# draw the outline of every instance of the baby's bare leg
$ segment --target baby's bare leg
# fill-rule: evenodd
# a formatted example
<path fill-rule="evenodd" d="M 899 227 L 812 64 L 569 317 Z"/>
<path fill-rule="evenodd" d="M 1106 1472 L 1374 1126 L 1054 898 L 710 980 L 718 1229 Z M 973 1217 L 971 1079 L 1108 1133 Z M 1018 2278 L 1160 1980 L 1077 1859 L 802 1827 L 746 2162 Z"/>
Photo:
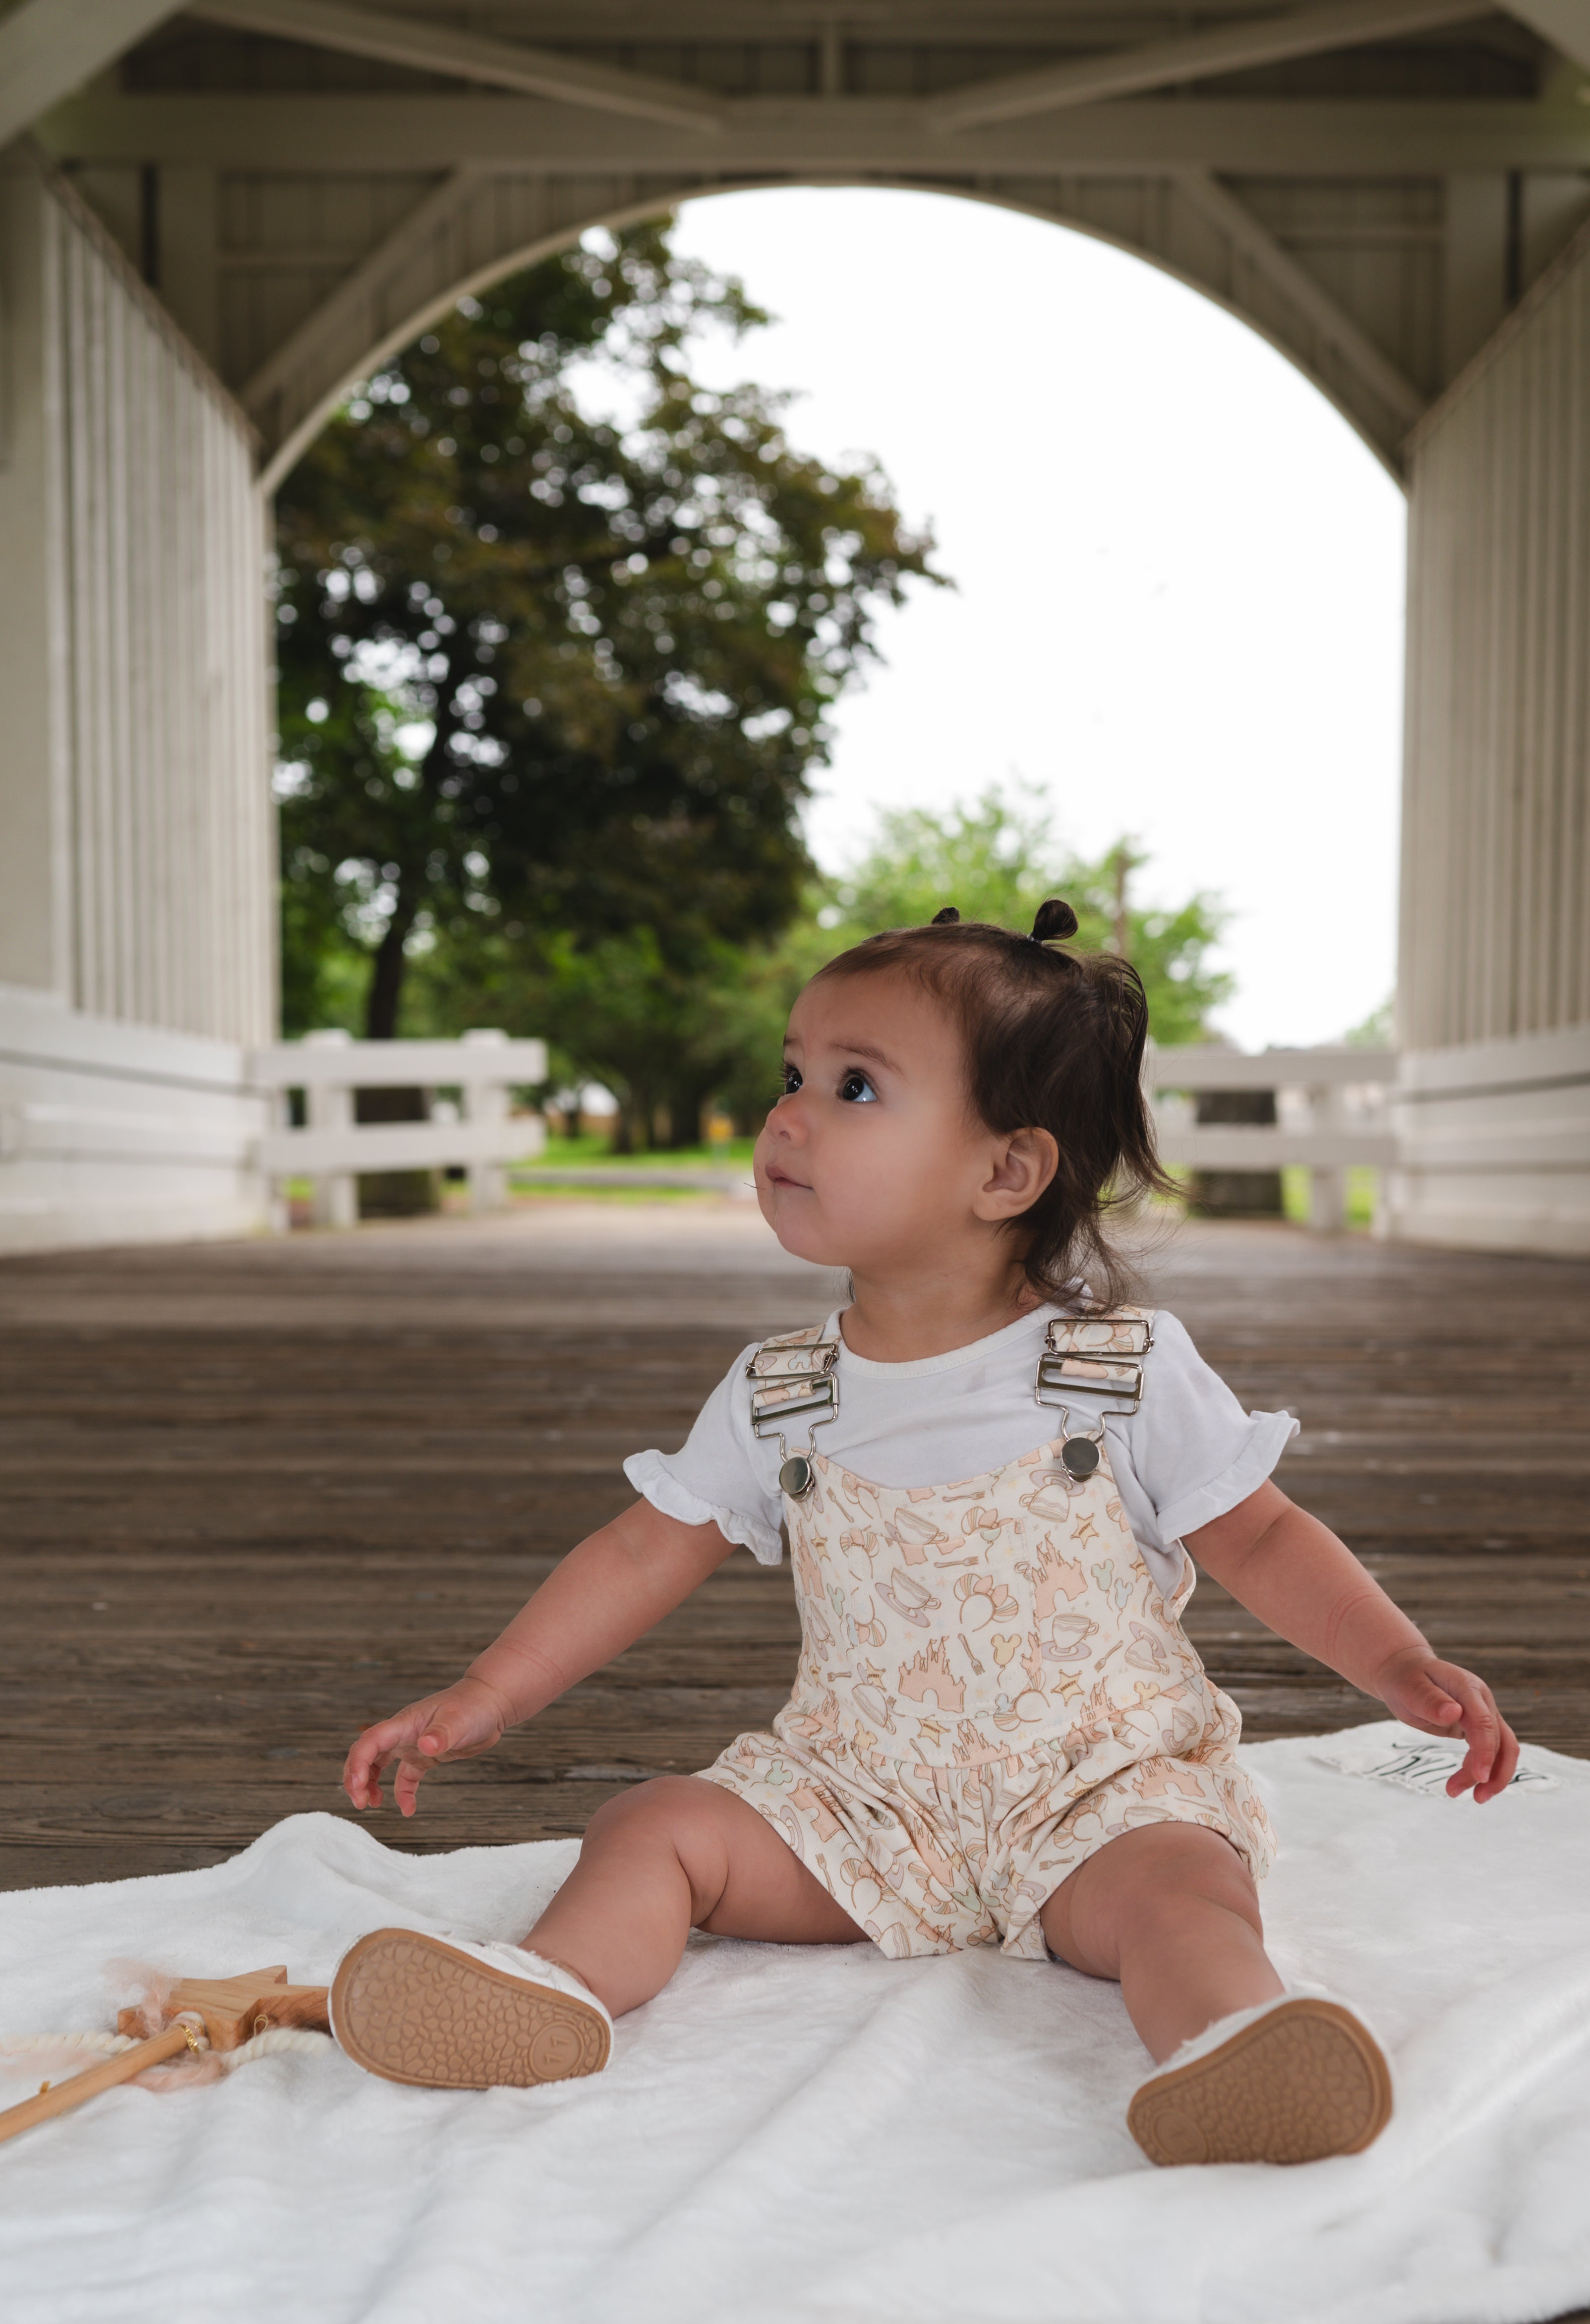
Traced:
<path fill-rule="evenodd" d="M 1132 2023 L 1157 2063 L 1219 2017 L 1273 1999 L 1284 1987 L 1264 1950 L 1257 1890 L 1242 1859 L 1225 1840 L 1200 1826 L 1167 1823 L 1137 1829 L 1109 1842 L 1077 1868 L 1044 1904 L 1040 1918 L 1048 1943 L 1064 1960 L 1090 1975 L 1118 1980 Z"/>
<path fill-rule="evenodd" d="M 574 1969 L 615 2015 L 652 1997 L 672 1977 L 692 1926 L 715 1934 L 790 1943 L 831 1943 L 863 1940 L 863 1933 L 771 1825 L 746 1803 L 715 1784 L 692 1777 L 663 1777 L 610 1800 L 587 1826 L 578 1867 L 523 1941 L 530 1949 Z"/>

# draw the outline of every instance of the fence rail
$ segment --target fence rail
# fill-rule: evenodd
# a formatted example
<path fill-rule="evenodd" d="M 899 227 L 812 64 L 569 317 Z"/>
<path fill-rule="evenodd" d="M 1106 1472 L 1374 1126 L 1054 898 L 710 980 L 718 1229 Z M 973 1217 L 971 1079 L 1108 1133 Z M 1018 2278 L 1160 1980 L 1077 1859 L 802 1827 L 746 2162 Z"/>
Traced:
<path fill-rule="evenodd" d="M 1399 1071 L 1395 1051 L 1340 1047 L 1242 1053 L 1199 1047 L 1159 1049 L 1151 1044 L 1144 1065 L 1162 1158 L 1173 1167 L 1225 1171 L 1268 1171 L 1300 1165 L 1310 1171 L 1309 1225 L 1319 1231 L 1336 1231 L 1346 1222 L 1346 1170 L 1355 1165 L 1389 1168 L 1396 1161 L 1396 1144 L 1388 1112 L 1387 1093 Z M 1196 1118 L 1196 1100 L 1207 1093 L 1274 1093 L 1279 1120 L 1272 1126 L 1201 1123 Z"/>
<path fill-rule="evenodd" d="M 253 1085 L 274 1093 L 278 1123 L 260 1140 L 259 1167 L 273 1179 L 312 1179 L 316 1222 L 350 1226 L 357 1218 L 357 1176 L 365 1173 L 460 1166 L 467 1169 L 474 1208 L 500 1209 L 507 1200 L 507 1166 L 534 1158 L 544 1150 L 545 1127 L 540 1117 L 511 1112 L 513 1089 L 544 1083 L 548 1067 L 545 1044 L 480 1029 L 454 1041 L 360 1042 L 341 1032 L 322 1032 L 254 1053 Z M 1311 1172 L 1310 1224 L 1326 1231 L 1345 1222 L 1346 1172 L 1353 1166 L 1391 1167 L 1397 1154 L 1385 1100 L 1398 1072 L 1396 1053 L 1345 1047 L 1241 1053 L 1204 1047 L 1160 1048 L 1151 1046 L 1143 1065 L 1163 1157 L 1175 1167 L 1261 1172 L 1300 1165 Z M 742 1174 L 598 1167 L 538 1173 L 544 1184 L 668 1187 L 739 1185 Z M 460 1090 L 461 1108 L 431 1097 L 430 1120 L 411 1122 L 358 1122 L 356 1093 L 393 1086 Z M 1233 1091 L 1275 1093 L 1278 1119 L 1274 1126 L 1198 1123 L 1197 1097 Z M 303 1092 L 307 1123 L 296 1128 L 287 1118 L 288 1093 Z"/>
<path fill-rule="evenodd" d="M 328 1030 L 254 1052 L 251 1063 L 254 1084 L 275 1093 L 278 1120 L 260 1142 L 259 1167 L 273 1180 L 308 1176 L 313 1181 L 316 1223 L 351 1226 L 358 1217 L 357 1177 L 360 1174 L 454 1167 L 467 1168 L 472 1208 L 502 1209 L 507 1202 L 506 1165 L 535 1157 L 545 1147 L 545 1126 L 540 1116 L 512 1113 L 512 1090 L 545 1082 L 548 1066 L 546 1044 L 483 1029 L 467 1033 L 458 1041 L 356 1041 L 346 1033 Z M 359 1123 L 355 1097 L 360 1090 L 413 1087 L 428 1093 L 429 1120 Z M 288 1095 L 295 1089 L 303 1091 L 307 1122 L 300 1128 L 288 1120 Z M 430 1093 L 448 1086 L 460 1089 L 461 1109 Z"/>

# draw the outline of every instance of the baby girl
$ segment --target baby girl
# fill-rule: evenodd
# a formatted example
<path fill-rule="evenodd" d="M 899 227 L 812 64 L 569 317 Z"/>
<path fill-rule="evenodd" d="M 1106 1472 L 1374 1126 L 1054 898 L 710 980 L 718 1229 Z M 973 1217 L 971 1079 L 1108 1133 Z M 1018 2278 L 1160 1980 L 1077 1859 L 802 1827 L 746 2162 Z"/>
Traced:
<path fill-rule="evenodd" d="M 332 2025 L 347 2052 L 376 2074 L 438 2088 L 525 2084 L 602 2070 L 614 2021 L 668 1983 L 692 1930 L 792 1945 L 871 1941 L 892 1960 L 994 1944 L 1012 1960 L 1114 1979 L 1153 2067 L 1131 2102 L 1129 2127 L 1153 2162 L 1302 2161 L 1365 2147 L 1391 2110 L 1386 2061 L 1349 2003 L 1287 1986 L 1265 1951 L 1259 1900 L 1275 1836 L 1238 1752 L 1239 1712 L 1207 1677 L 1179 1622 L 1198 1563 L 1262 1621 L 1422 1731 L 1467 1745 L 1447 1790 L 1489 1801 L 1510 1782 L 1518 1748 L 1482 1680 L 1438 1657 L 1339 1539 L 1286 1497 L 1271 1474 L 1297 1425 L 1286 1414 L 1245 1414 L 1172 1316 L 1123 1303 L 1126 1276 L 1106 1234 L 1113 1207 L 1162 1185 L 1140 1082 L 1148 1015 L 1140 980 L 1120 958 L 1066 949 L 1076 917 L 1050 900 L 1028 937 L 942 911 L 932 925 L 876 936 L 832 961 L 802 991 L 790 1017 L 781 1092 L 755 1149 L 760 1206 L 786 1250 L 850 1275 L 850 1303 L 826 1322 L 744 1351 L 676 1454 L 638 1452 L 625 1469 L 642 1499 L 576 1547 L 461 1679 L 362 1733 L 343 1778 L 356 1806 L 378 1806 L 385 1767 L 405 1815 L 429 1767 L 483 1752 L 642 1636 L 740 1546 L 773 1563 L 788 1531 L 803 1641 L 790 1704 L 697 1775 L 654 1780 L 607 1803 L 590 1821 L 578 1866 L 520 1948 L 380 1930 L 352 1947 L 332 1987 Z"/>

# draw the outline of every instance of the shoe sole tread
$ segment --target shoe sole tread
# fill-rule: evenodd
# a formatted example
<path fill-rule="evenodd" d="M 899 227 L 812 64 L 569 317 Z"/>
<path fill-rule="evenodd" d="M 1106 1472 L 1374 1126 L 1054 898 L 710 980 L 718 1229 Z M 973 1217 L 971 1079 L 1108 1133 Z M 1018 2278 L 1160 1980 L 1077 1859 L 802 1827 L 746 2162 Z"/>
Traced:
<path fill-rule="evenodd" d="M 330 1995 L 332 2020 L 341 2048 L 365 2070 L 399 2083 L 441 2089 L 521 2088 L 592 2074 L 605 2066 L 611 2045 L 610 2028 L 598 2008 L 551 1987 L 537 1985 L 455 1950 L 441 1940 L 408 1931 L 374 1931 L 354 1946 L 340 1965 Z"/>
<path fill-rule="evenodd" d="M 1133 2098 L 1127 2126 L 1151 2161 L 1164 2166 L 1243 2162 L 1291 2164 L 1361 2152 L 1377 2137 L 1392 2112 L 1390 2069 L 1373 2037 L 1350 2012 L 1333 2003 L 1299 1997 L 1260 2019 L 1202 2058 L 1151 2080 Z"/>

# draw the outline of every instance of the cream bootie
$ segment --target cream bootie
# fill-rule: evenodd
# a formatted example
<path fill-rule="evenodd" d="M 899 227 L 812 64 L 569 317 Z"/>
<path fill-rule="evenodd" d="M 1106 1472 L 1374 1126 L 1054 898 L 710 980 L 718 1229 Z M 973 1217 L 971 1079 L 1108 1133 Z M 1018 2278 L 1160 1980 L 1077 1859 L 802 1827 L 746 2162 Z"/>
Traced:
<path fill-rule="evenodd" d="M 1350 2008 L 1323 1994 L 1291 1990 L 1270 2002 L 1222 2018 L 1180 2047 L 1134 2094 L 1126 2117 L 1132 2135 L 1151 2160 L 1160 2165 L 1247 2162 L 1296 2163 L 1360 2152 L 1377 2137 L 1391 2114 L 1391 2081 L 1387 2061 L 1370 2031 Z"/>
<path fill-rule="evenodd" d="M 513 1946 L 384 1928 L 360 1939 L 341 1960 L 329 1991 L 330 2028 L 340 2047 L 365 2070 L 397 2082 L 445 2089 L 526 2086 L 592 2074 L 605 2068 L 611 2050 L 612 2019 L 603 2004 L 571 1970 Z"/>

